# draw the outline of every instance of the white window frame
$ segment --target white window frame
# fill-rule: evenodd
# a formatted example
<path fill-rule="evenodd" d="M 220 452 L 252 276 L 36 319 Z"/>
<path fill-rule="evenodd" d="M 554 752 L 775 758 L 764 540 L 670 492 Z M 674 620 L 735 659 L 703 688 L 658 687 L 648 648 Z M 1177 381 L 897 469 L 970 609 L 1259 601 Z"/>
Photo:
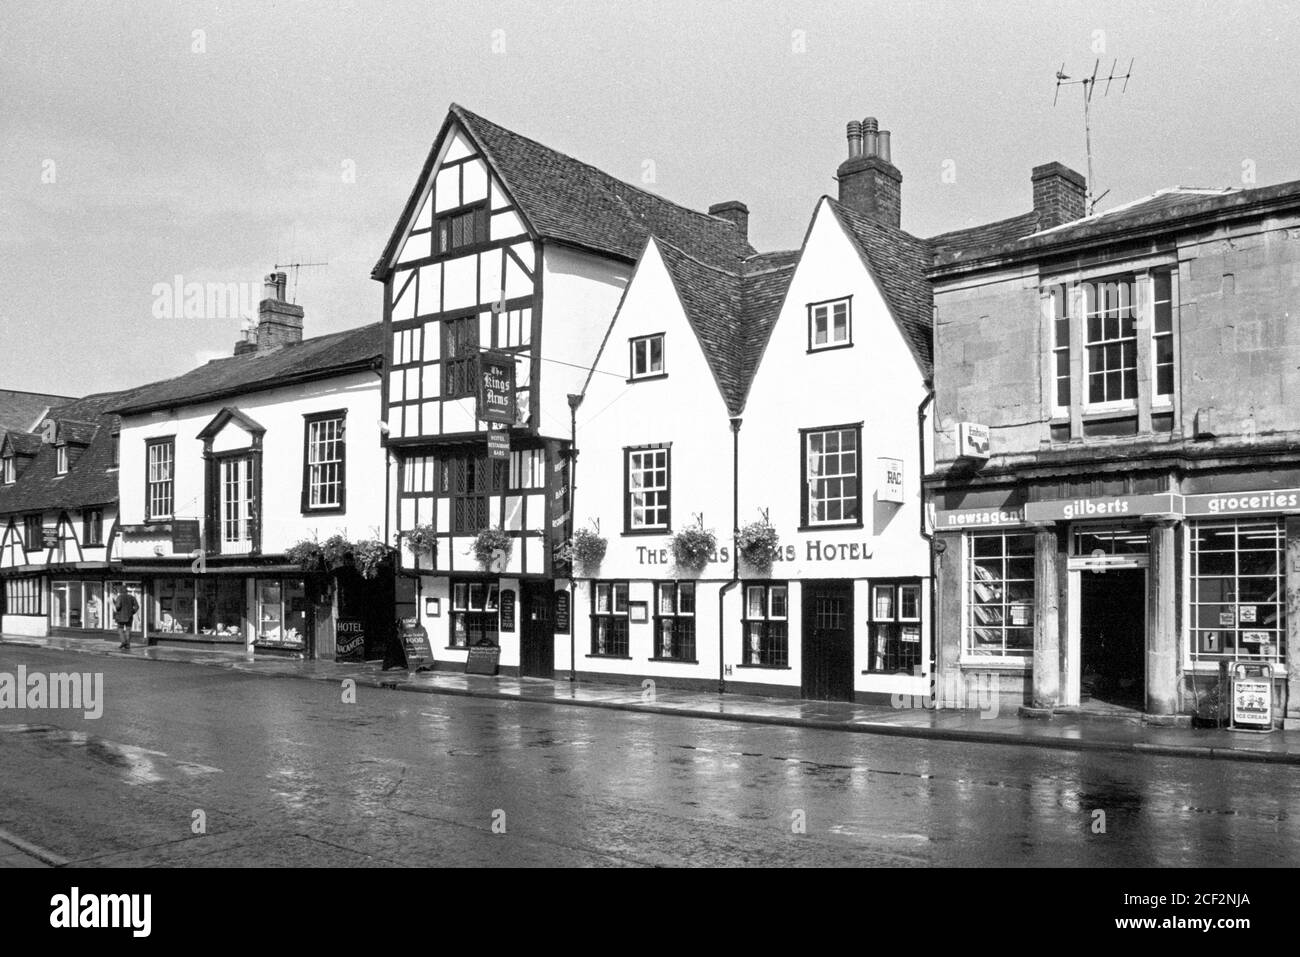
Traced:
<path fill-rule="evenodd" d="M 1241 641 L 1236 642 L 1236 651 L 1207 652 L 1200 650 L 1200 632 L 1205 631 L 1275 631 L 1280 640 L 1276 641 L 1272 657 L 1250 656 L 1244 659 L 1273 664 L 1275 676 L 1286 672 L 1287 557 L 1285 520 L 1276 516 L 1244 516 L 1220 517 L 1185 523 L 1184 532 L 1184 547 L 1187 558 L 1183 575 L 1184 593 L 1184 620 L 1188 623 L 1182 640 L 1184 667 L 1197 673 L 1217 672 L 1220 660 L 1242 658 Z M 1201 528 L 1230 526 L 1239 531 L 1242 525 L 1265 524 L 1276 521 L 1279 529 L 1281 545 L 1278 551 L 1278 599 L 1271 602 L 1260 601 L 1242 602 L 1239 593 L 1232 602 L 1202 602 L 1197 584 L 1198 578 L 1222 578 L 1228 576 L 1196 574 L 1199 556 L 1205 553 L 1198 547 L 1196 533 Z M 1243 604 L 1256 606 L 1256 617 L 1259 605 L 1277 605 L 1281 616 L 1275 628 L 1243 628 L 1240 619 L 1240 608 Z M 1200 627 L 1198 612 L 1199 607 L 1232 604 L 1235 621 L 1231 628 L 1225 625 L 1216 629 Z M 1232 552 L 1234 559 L 1233 581 L 1239 585 L 1242 578 L 1264 580 L 1274 576 L 1241 576 L 1240 569 L 1241 548 L 1238 541 Z"/>
<path fill-rule="evenodd" d="M 308 420 L 307 427 L 308 510 L 336 510 L 344 505 L 345 459 L 345 415 L 331 417 Z M 325 491 L 333 489 L 333 500 L 325 501 Z M 332 433 L 322 435 L 327 426 L 332 428 Z"/>
<path fill-rule="evenodd" d="M 1162 411 L 1172 408 L 1178 387 L 1178 365 L 1176 332 L 1178 324 L 1177 296 L 1178 276 L 1176 267 L 1152 267 L 1147 273 L 1148 299 L 1150 303 L 1150 356 L 1151 406 Z M 1160 273 L 1167 274 L 1169 278 L 1169 297 L 1170 327 L 1167 332 L 1157 332 L 1156 320 L 1158 300 L 1156 294 L 1156 276 Z M 1158 341 L 1166 338 L 1170 341 L 1171 363 L 1171 392 L 1163 394 L 1158 392 Z"/>
<path fill-rule="evenodd" d="M 809 430 L 803 433 L 804 448 L 803 477 L 806 490 L 806 513 L 803 517 L 805 527 L 861 525 L 863 507 L 861 429 L 856 424 Z M 821 466 L 828 454 L 841 457 L 841 470 L 832 474 L 813 469 L 815 464 Z M 816 518 L 817 504 L 827 506 L 833 502 L 840 502 L 840 517 Z M 840 481 L 840 494 L 817 497 L 814 492 L 822 482 L 830 483 Z M 826 436 L 837 435 L 839 446 L 835 452 L 826 452 Z M 853 438 L 855 447 L 849 454 L 843 450 L 843 437 L 847 435 Z M 843 494 L 843 484 L 846 479 L 854 480 L 855 490 L 853 495 Z M 850 471 L 843 471 L 843 456 L 853 454 L 854 468 Z M 815 438 L 821 439 L 822 449 L 815 453 L 812 446 Z M 851 503 L 855 514 L 846 517 L 846 503 Z"/>
<path fill-rule="evenodd" d="M 1013 527 L 983 532 L 970 532 L 962 535 L 962 579 L 962 630 L 961 663 L 1013 667 L 1026 667 L 1032 660 L 1032 630 L 1035 626 L 1034 619 L 1037 592 L 1036 569 L 1034 577 L 1029 579 L 1008 579 L 1005 575 L 1006 547 L 1004 539 L 1008 536 L 1026 535 L 1032 539 L 1034 532 Z M 973 615 L 975 604 L 973 599 L 975 554 L 973 544 L 976 538 L 1003 536 L 1003 548 L 1004 574 L 1000 580 L 1005 587 L 1007 581 L 1029 581 L 1033 583 L 1034 593 L 1028 604 L 1030 608 L 1029 625 L 1016 627 L 1028 627 L 1031 631 L 1031 647 L 1021 652 L 1008 654 L 1006 650 L 1005 632 L 1007 627 L 1005 620 L 1000 625 L 1003 635 L 1001 654 L 976 654 L 974 650 L 974 628 Z M 1022 602 L 1009 602 L 1004 593 L 1001 604 L 1003 609 L 1008 609 L 1011 604 L 1026 604 Z M 1018 557 L 1036 559 L 1032 554 Z"/>
<path fill-rule="evenodd" d="M 1143 299 L 1139 292 L 1143 274 L 1140 270 L 1118 273 L 1111 272 L 1093 279 L 1081 280 L 1082 288 L 1080 316 L 1083 366 L 1081 387 L 1084 413 L 1136 410 L 1141 385 L 1138 373 L 1141 367 L 1138 356 L 1140 308 Z M 1098 401 L 1091 400 L 1092 375 L 1090 357 L 1093 349 L 1101 349 L 1104 357 L 1107 346 L 1119 346 L 1122 354 L 1125 343 L 1131 343 L 1133 358 L 1134 395 L 1130 398 L 1108 398 Z M 1132 316 L 1133 336 L 1105 337 L 1108 306 L 1100 315 L 1102 338 L 1094 342 L 1089 339 L 1089 289 L 1093 290 L 1094 304 L 1098 301 L 1098 297 L 1109 284 L 1128 284 L 1132 290 L 1129 304 L 1125 307 L 1122 294 L 1115 318 L 1120 324 L 1118 332 L 1122 333 L 1126 310 Z M 1119 369 L 1102 372 L 1103 377 L 1118 370 L 1121 378 L 1121 392 L 1123 391 L 1124 371 L 1129 367 L 1122 364 Z"/>
<path fill-rule="evenodd" d="M 151 521 L 169 520 L 172 516 L 175 505 L 175 447 L 174 438 L 155 441 L 149 440 L 146 446 L 146 493 L 148 508 L 147 519 Z M 158 507 L 165 502 L 167 506 L 166 511 Z M 166 478 L 161 477 L 165 467 Z M 166 456 L 161 455 L 165 450 Z"/>
<path fill-rule="evenodd" d="M 667 531 L 671 529 L 671 457 L 668 445 L 650 448 L 629 448 L 625 450 L 626 460 L 626 530 L 630 532 Z M 663 472 L 663 483 L 647 484 L 647 476 Z M 656 517 L 656 521 L 650 521 L 648 516 L 653 513 Z"/>
<path fill-rule="evenodd" d="M 66 475 L 69 469 L 68 449 L 66 444 L 61 444 L 56 446 L 56 475 Z"/>
<path fill-rule="evenodd" d="M 808 304 L 808 351 L 812 352 L 852 346 L 852 296 Z M 843 336 L 836 338 L 836 311 L 842 307 L 843 311 Z M 826 340 L 818 343 L 817 338 L 819 321 L 824 323 Z"/>
<path fill-rule="evenodd" d="M 666 374 L 665 333 L 658 333 L 649 335 L 634 337 L 629 340 L 629 379 L 634 380 L 661 377 Z M 657 341 L 659 352 L 659 361 L 657 367 L 654 363 L 654 346 Z"/>
<path fill-rule="evenodd" d="M 0 483 L 5 485 L 14 484 L 16 480 L 16 472 L 14 456 L 10 455 L 0 459 Z"/>

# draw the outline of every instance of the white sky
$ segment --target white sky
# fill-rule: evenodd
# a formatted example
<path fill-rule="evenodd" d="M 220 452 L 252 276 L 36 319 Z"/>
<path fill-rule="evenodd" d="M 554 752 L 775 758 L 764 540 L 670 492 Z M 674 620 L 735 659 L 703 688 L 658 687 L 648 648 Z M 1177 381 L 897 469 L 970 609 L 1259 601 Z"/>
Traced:
<path fill-rule="evenodd" d="M 1259 186 L 1300 178 L 1300 6 L 1277 3 L 815 2 L 416 2 L 67 2 L 7 0 L 0 7 L 0 387 L 83 394 L 174 376 L 233 347 L 238 319 L 156 319 L 154 284 L 188 281 L 255 284 L 277 262 L 326 259 L 328 267 L 302 270 L 297 291 L 311 336 L 380 320 L 380 286 L 368 278 L 451 101 L 635 183 L 652 160 L 657 192 L 694 208 L 737 197 L 750 205 L 752 241 L 762 250 L 797 246 L 818 195 L 832 193 L 847 120 L 874 114 L 893 135 L 893 157 L 903 174 L 903 226 L 921 236 L 1012 215 L 1030 208 L 1030 167 L 1054 159 L 1085 170 L 1080 89 L 1065 88 L 1053 109 L 1054 71 L 1089 72 L 1102 44 L 1103 68 L 1137 59 L 1127 93 L 1094 100 L 1095 173 L 1105 208 L 1170 185 L 1242 185 L 1243 162 L 1252 164 Z M 194 52 L 196 30 L 204 31 L 204 52 Z"/>

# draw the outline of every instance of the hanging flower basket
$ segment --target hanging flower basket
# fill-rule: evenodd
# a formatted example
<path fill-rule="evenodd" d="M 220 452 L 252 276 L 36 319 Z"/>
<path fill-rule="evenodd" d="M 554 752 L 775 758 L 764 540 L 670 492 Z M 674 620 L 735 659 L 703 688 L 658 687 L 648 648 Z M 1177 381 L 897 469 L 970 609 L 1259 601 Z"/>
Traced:
<path fill-rule="evenodd" d="M 403 533 L 403 538 L 408 549 L 414 554 L 423 554 L 432 552 L 436 540 L 434 526 L 426 523 L 417 525 Z"/>
<path fill-rule="evenodd" d="M 326 539 L 321 545 L 322 556 L 326 567 L 332 571 L 337 571 L 352 563 L 354 547 L 343 535 L 335 534 Z"/>
<path fill-rule="evenodd" d="M 320 572 L 325 570 L 326 565 L 322 548 L 320 544 L 313 540 L 302 539 L 287 549 L 285 554 L 288 561 L 299 566 L 305 572 Z"/>
<path fill-rule="evenodd" d="M 498 568 L 503 570 L 512 550 L 513 540 L 502 528 L 488 528 L 479 532 L 474 541 L 473 548 L 473 553 L 476 559 L 485 569 L 495 562 L 499 562 Z"/>
<path fill-rule="evenodd" d="M 680 567 L 691 570 L 698 570 L 703 568 L 717 549 L 717 539 L 713 531 L 705 528 L 701 525 L 683 529 L 671 537 L 671 547 L 676 564 Z"/>
<path fill-rule="evenodd" d="M 744 526 L 740 531 L 736 539 L 737 548 L 744 562 L 757 570 L 770 571 L 779 542 L 779 536 L 775 528 L 766 521 L 757 521 Z"/>
<path fill-rule="evenodd" d="M 393 549 L 377 539 L 366 539 L 355 544 L 353 551 L 353 561 L 362 577 L 368 579 L 377 579 L 381 567 L 389 560 L 393 553 Z"/>
<path fill-rule="evenodd" d="M 606 554 L 608 541 L 590 528 L 577 529 L 564 548 L 562 555 L 565 559 L 586 570 L 598 568 Z"/>

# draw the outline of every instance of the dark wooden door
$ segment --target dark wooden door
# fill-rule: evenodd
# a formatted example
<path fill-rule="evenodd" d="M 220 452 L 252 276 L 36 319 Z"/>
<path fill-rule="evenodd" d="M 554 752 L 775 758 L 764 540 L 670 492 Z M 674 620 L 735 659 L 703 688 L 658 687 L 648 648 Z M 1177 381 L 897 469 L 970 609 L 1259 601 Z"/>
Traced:
<path fill-rule="evenodd" d="M 853 701 L 853 645 L 854 625 L 852 581 L 810 581 L 803 585 L 802 616 L 803 627 L 802 646 L 802 697 L 806 699 Z"/>
<path fill-rule="evenodd" d="M 520 675 L 548 678 L 554 677 L 554 597 L 553 584 L 548 581 L 524 581 L 521 588 L 520 633 Z"/>

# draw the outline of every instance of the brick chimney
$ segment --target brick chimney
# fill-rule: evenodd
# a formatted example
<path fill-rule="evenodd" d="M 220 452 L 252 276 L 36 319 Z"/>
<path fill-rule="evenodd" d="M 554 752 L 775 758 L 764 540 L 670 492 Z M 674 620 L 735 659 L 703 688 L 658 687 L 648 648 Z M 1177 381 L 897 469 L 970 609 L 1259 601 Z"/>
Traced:
<path fill-rule="evenodd" d="M 709 215 L 729 220 L 734 224 L 741 239 L 747 241 L 747 230 L 749 211 L 745 203 L 737 200 L 731 200 L 711 205 L 708 209 Z"/>
<path fill-rule="evenodd" d="M 1058 162 L 1053 162 L 1035 167 L 1032 172 L 1033 208 L 1038 215 L 1038 229 L 1047 229 L 1084 218 L 1087 214 L 1086 203 L 1086 181 L 1084 176 Z"/>
<path fill-rule="evenodd" d="M 282 346 L 298 343 L 302 341 L 304 311 L 301 306 L 287 302 L 286 297 L 287 274 L 283 272 L 274 272 L 266 276 L 264 282 L 264 296 L 259 305 L 258 321 L 254 331 L 256 352 L 263 353 Z M 235 354 L 240 354 L 238 345 Z"/>
<path fill-rule="evenodd" d="M 849 121 L 847 130 L 848 157 L 838 168 L 836 176 L 839 183 L 839 201 L 854 210 L 878 221 L 897 228 L 901 226 L 901 173 L 891 160 L 891 135 L 889 131 L 879 131 L 876 118 L 868 117 L 862 121 Z"/>

